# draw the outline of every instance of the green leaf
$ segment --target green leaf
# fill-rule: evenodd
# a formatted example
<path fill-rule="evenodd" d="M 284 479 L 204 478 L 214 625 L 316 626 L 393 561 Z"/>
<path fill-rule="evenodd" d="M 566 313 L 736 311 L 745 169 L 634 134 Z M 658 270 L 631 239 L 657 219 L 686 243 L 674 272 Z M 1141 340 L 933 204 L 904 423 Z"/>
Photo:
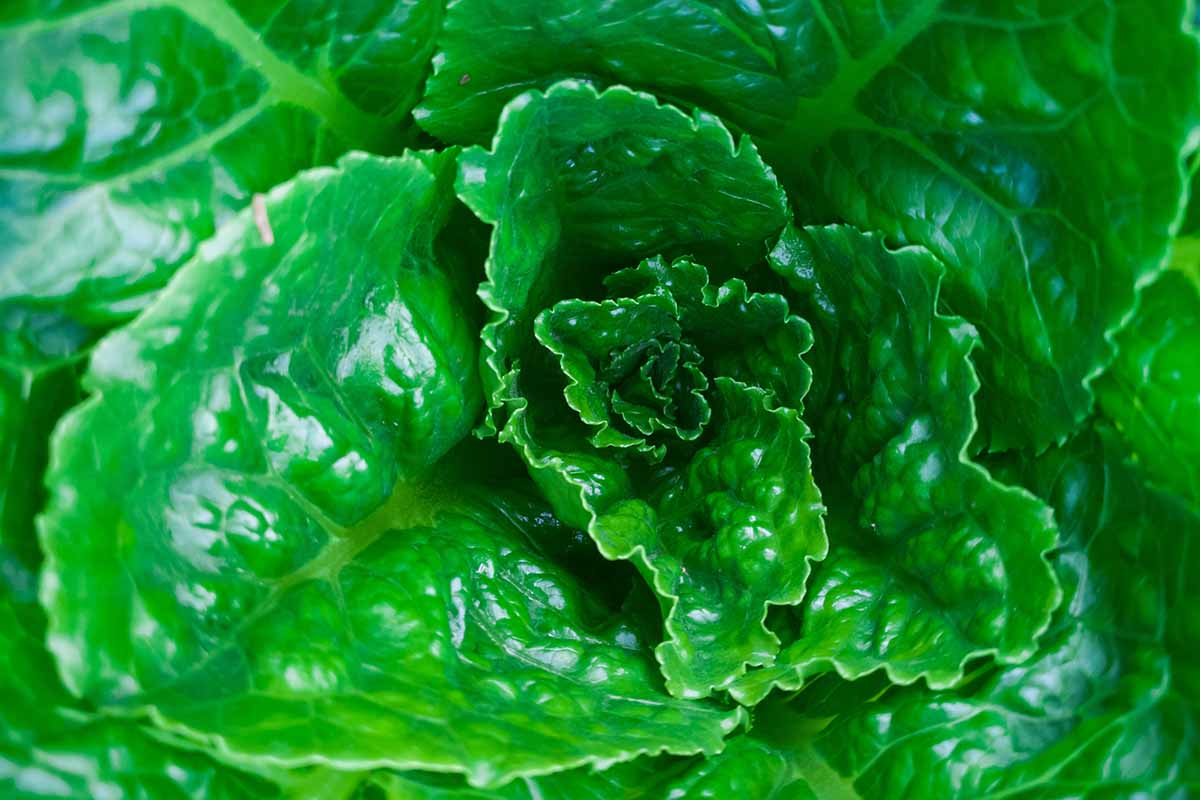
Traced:
<path fill-rule="evenodd" d="M 1110 368 L 1095 384 L 1101 412 L 1113 421 L 1130 444 L 1139 463 L 1158 485 L 1181 496 L 1200 510 L 1200 326 L 1200 287 L 1179 271 L 1165 272 L 1154 284 L 1143 291 L 1139 308 L 1128 327 L 1117 336 L 1118 356 Z"/>
<path fill-rule="evenodd" d="M 24 614 L 37 605 L 37 573 L 41 559 L 34 532 L 34 518 L 44 499 L 42 480 L 46 464 L 49 435 L 59 416 L 80 397 L 76 365 L 90 333 L 68 318 L 15 305 L 0 303 L 0 594 Z"/>
<path fill-rule="evenodd" d="M 1019 663 L 1032 655 L 1037 637 L 1044 631 L 1061 594 L 1045 554 L 1057 541 L 1049 508 L 1027 492 L 1001 483 L 966 455 L 975 426 L 973 397 L 979 383 L 969 357 L 979 341 L 974 329 L 961 319 L 936 312 L 943 266 L 924 248 L 886 249 L 880 238 L 843 226 L 786 230 L 770 260 L 814 325 L 814 389 L 808 405 L 814 419 L 818 475 L 829 505 L 829 557 L 814 570 L 805 603 L 794 611 L 796 634 L 773 667 L 751 673 L 732 689 L 739 700 L 754 703 L 774 686 L 798 689 L 809 676 L 832 669 L 851 679 L 881 668 L 896 683 L 910 683 L 922 677 L 933 687 L 949 687 L 960 681 L 966 660 L 989 653 L 1005 663 Z"/>
<path fill-rule="evenodd" d="M 0 794 L 7 798 L 161 798 L 165 800 L 184 800 L 200 796 L 214 800 L 275 797 L 280 793 L 270 781 L 224 766 L 205 755 L 175 749 L 156 739 L 144 725 L 129 721 L 107 720 L 79 709 L 57 679 L 53 661 L 4 590 L 0 588 L 0 656 L 6 668 L 0 673 Z"/>
<path fill-rule="evenodd" d="M 471 455 L 430 468 L 475 425 L 480 407 L 474 325 L 463 285 L 471 276 L 452 189 L 456 152 L 387 159 L 351 154 L 334 169 L 315 169 L 272 191 L 261 213 L 241 215 L 202 248 L 146 312 L 99 343 L 84 384 L 93 396 L 63 420 L 55 437 L 48 481 L 53 493 L 39 526 L 47 556 L 41 594 L 50 618 L 49 643 L 70 688 L 117 713 L 147 712 L 174 734 L 248 764 L 421 768 L 462 772 L 477 786 L 581 764 L 619 761 L 646 752 L 715 752 L 740 713 L 672 700 L 659 687 L 656 666 L 638 636 L 533 547 L 497 488 L 491 501 L 472 499 L 468 477 L 481 467 Z"/>
<path fill-rule="evenodd" d="M 688 115 L 620 87 L 603 93 L 566 81 L 542 93 L 525 94 L 507 106 L 492 151 L 470 148 L 461 157 L 459 193 L 479 217 L 495 227 L 481 296 L 493 313 L 483 333 L 485 381 L 490 389 L 491 422 L 518 451 L 562 520 L 588 531 L 606 558 L 632 560 L 664 604 L 665 640 L 656 651 L 672 694 L 697 698 L 727 684 L 750 664 L 770 664 L 779 641 L 764 625 L 767 604 L 799 603 L 811 561 L 823 557 L 826 548 L 820 499 L 808 469 L 807 429 L 798 415 L 810 378 L 802 359 L 812 333 L 779 296 L 753 293 L 739 277 L 713 286 L 700 257 L 728 273 L 744 272 L 783 224 L 786 211 L 781 191 L 748 143 L 736 146 L 727 131 L 709 114 Z M 668 259 L 682 252 L 698 258 Z"/>
<path fill-rule="evenodd" d="M 1200 238 L 1193 236 L 1180 236 L 1174 240 L 1170 267 L 1182 274 L 1196 287 L 1200 287 Z M 1195 206 L 1200 206 L 1200 204 L 1189 205 L 1189 209 Z"/>
<path fill-rule="evenodd" d="M 915 687 L 894 690 L 877 702 L 850 712 L 821 733 L 814 745 L 840 773 L 851 777 L 863 796 L 996 797 L 1184 797 L 1200 782 L 1200 729 L 1197 725 L 1200 673 L 1195 644 L 1199 632 L 1191 603 L 1197 589 L 1200 519 L 1174 499 L 1144 486 L 1142 474 L 1123 461 L 1123 451 L 1115 437 L 1086 433 L 1062 449 L 1050 451 L 1025 471 L 1030 488 L 1049 498 L 1061 523 L 1063 544 L 1054 561 L 1068 595 L 1037 655 L 1024 665 L 983 670 L 960 690 L 937 692 Z"/>
<path fill-rule="evenodd" d="M 142 2 L 109 1 L 90 3 L 6 3 L 0 21 L 0 298 L 50 305 L 86 322 L 106 323 L 140 310 L 204 239 L 249 202 L 250 196 L 353 147 L 396 152 L 406 140 L 406 116 L 415 99 L 441 18 L 441 4 L 430 0 L 371 0 L 315 14 L 311 4 L 297 0 L 263 3 L 250 0 L 149 0 Z"/>
<path fill-rule="evenodd" d="M 984 345 L 976 357 L 985 390 L 980 397 L 983 443 L 993 449 L 1045 445 L 1065 438 L 1092 408 L 1088 384 L 1114 356 L 1110 338 L 1135 304 L 1135 290 L 1162 266 L 1180 210 L 1186 176 L 1183 162 L 1197 121 L 1200 78 L 1196 38 L 1184 25 L 1186 2 L 1020 4 L 955 0 L 827 0 L 822 3 L 634 0 L 589 4 L 519 0 L 455 0 L 449 4 L 431 79 L 416 115 L 423 126 L 448 142 L 481 142 L 492 132 L 501 105 L 522 91 L 568 77 L 651 90 L 668 99 L 708 109 L 753 134 L 768 162 L 784 175 L 806 223 L 844 221 L 884 233 L 893 244 L 924 244 L 948 266 L 943 299 L 950 309 L 977 325 Z"/>
<path fill-rule="evenodd" d="M 90 338 L 89 332 L 61 315 L 0 303 L 0 664 L 0 795 L 7 798 L 60 797 L 122 797 L 189 798 L 200 795 L 212 798 L 272 797 L 276 794 L 271 784 L 226 768 L 202 755 L 178 751 L 157 740 L 141 723 L 104 720 L 81 708 L 60 683 L 55 666 L 43 643 L 45 620 L 37 601 L 37 578 L 42 558 L 34 532 L 34 517 L 43 502 L 42 483 L 49 433 L 58 416 L 80 396 L 76 367 Z"/>
<path fill-rule="evenodd" d="M 445 141 L 482 143 L 492 134 L 504 103 L 527 89 L 542 88 L 563 77 L 592 78 L 603 85 L 624 84 L 699 105 L 757 134 L 781 128 L 795 111 L 796 97 L 820 94 L 837 74 L 837 52 L 818 6 L 773 1 L 751 4 L 707 0 L 695 2 L 628 0 L 583 6 L 566 0 L 501 2 L 497 0 L 450 0 L 424 98 L 414 114 L 423 127 Z"/>
<path fill-rule="evenodd" d="M 545 797 L 560 800 L 674 800 L 693 797 L 704 798 L 746 797 L 755 800 L 833 800 L 835 794 L 814 794 L 789 743 L 758 734 L 732 736 L 723 752 L 709 757 L 644 757 L 599 771 L 582 768 L 516 781 L 494 791 L 481 791 L 466 784 L 461 778 L 433 773 L 376 772 L 356 788 L 355 800 L 374 798 L 381 800 L 540 800 Z"/>

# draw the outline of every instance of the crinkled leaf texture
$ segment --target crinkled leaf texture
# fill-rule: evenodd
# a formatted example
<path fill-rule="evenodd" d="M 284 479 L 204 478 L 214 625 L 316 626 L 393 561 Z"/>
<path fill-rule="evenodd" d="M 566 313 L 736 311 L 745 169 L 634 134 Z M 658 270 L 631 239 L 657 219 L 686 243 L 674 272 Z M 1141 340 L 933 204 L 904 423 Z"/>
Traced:
<path fill-rule="evenodd" d="M 1124 435 L 1149 477 L 1158 485 L 1187 499 L 1195 508 L 1200 509 L 1200 283 L 1194 282 L 1182 271 L 1168 271 L 1143 292 L 1137 313 L 1117 338 L 1118 358 L 1095 385 L 1101 410 Z"/>
<path fill-rule="evenodd" d="M 358 787 L 359 797 L 386 800 L 585 800 L 677 800 L 681 798 L 714 798 L 741 797 L 750 800 L 818 800 L 802 777 L 797 774 L 791 753 L 757 737 L 740 735 L 731 739 L 725 749 L 716 756 L 688 758 L 668 757 L 644 758 L 598 771 L 579 769 L 517 781 L 491 792 L 477 790 L 452 777 L 437 774 L 383 772 L 372 774 Z"/>
<path fill-rule="evenodd" d="M 41 488 L 48 436 L 57 417 L 79 394 L 76 371 L 80 350 L 89 341 L 89 332 L 63 316 L 6 304 L 0 311 L 0 665 L 0 796 L 7 798 L 151 797 L 179 800 L 202 796 L 216 799 L 276 796 L 275 784 L 230 770 L 202 755 L 177 751 L 155 738 L 148 728 L 136 722 L 101 719 L 81 706 L 63 687 L 43 643 L 45 620 L 37 601 L 37 575 L 42 561 L 34 532 L 34 516 L 43 501 Z"/>
<path fill-rule="evenodd" d="M 476 786 L 586 763 L 606 764 L 647 752 L 714 753 L 741 713 L 672 699 L 662 689 L 651 654 L 625 622 L 603 612 L 578 583 L 536 551 L 498 488 L 490 499 L 472 496 L 470 458 L 464 471 L 433 465 L 476 424 L 481 399 L 463 238 L 452 187 L 456 152 L 390 159 L 350 154 L 335 168 L 315 169 L 272 191 L 260 215 L 243 214 L 205 245 L 144 314 L 100 342 L 85 381 L 92 397 L 64 419 L 55 437 L 48 483 L 53 493 L 39 528 L 47 556 L 41 594 L 50 619 L 49 644 L 71 689 L 118 711 L 146 711 L 175 733 L 247 763 L 414 768 L 461 772 Z"/>
<path fill-rule="evenodd" d="M 1009 664 L 1029 658 L 1061 595 L 1045 553 L 1057 542 L 1050 510 L 1027 491 L 998 482 L 965 454 L 976 426 L 973 399 L 979 383 L 969 357 L 979 341 L 972 325 L 936 311 L 943 266 L 924 248 L 887 249 L 878 235 L 867 235 L 847 226 L 788 228 L 771 255 L 771 265 L 786 282 L 790 296 L 814 325 L 814 388 L 807 405 L 814 423 L 817 472 L 829 507 L 829 557 L 814 570 L 803 605 L 780 612 L 791 615 L 794 636 L 773 667 L 750 673 L 733 688 L 736 697 L 753 704 L 773 686 L 797 689 L 808 676 L 832 669 L 851 679 L 881 668 L 894 682 L 909 683 L 923 676 L 932 687 L 949 687 L 961 680 L 967 659 L 988 653 Z"/>
<path fill-rule="evenodd" d="M 917 686 L 892 690 L 879 701 L 845 713 L 815 739 L 815 748 L 838 772 L 851 778 L 863 797 L 926 796 L 952 798 L 1007 797 L 1187 797 L 1200 783 L 1200 667 L 1195 644 L 1200 633 L 1193 607 L 1200 567 L 1200 519 L 1175 498 L 1145 487 L 1145 476 L 1128 463 L 1118 437 L 1087 432 L 1023 469 L 1030 488 L 1051 500 L 1062 527 L 1062 544 L 1054 563 L 1068 595 L 1035 657 L 1022 665 L 981 670 L 961 688 L 936 693 Z"/>
<path fill-rule="evenodd" d="M 1185 0 L 1106 3 L 1010 3 L 967 0 L 764 2 L 629 0 L 581 5 L 563 0 L 451 0 L 418 121 L 443 140 L 462 143 L 486 141 L 503 103 L 520 92 L 569 76 L 641 88 L 712 111 L 753 134 L 770 164 L 784 175 L 806 223 L 844 221 L 885 233 L 891 242 L 924 244 L 948 265 L 943 299 L 951 310 L 977 324 L 984 344 L 976 356 L 985 389 L 980 398 L 985 442 L 994 450 L 1063 440 L 1093 404 L 1087 384 L 1114 355 L 1109 338 L 1134 305 L 1134 289 L 1161 267 L 1179 213 L 1200 85 L 1196 38 L 1185 27 Z"/>
<path fill-rule="evenodd" d="M 664 604 L 664 641 L 656 651 L 672 694 L 697 698 L 726 685 L 750 664 L 770 664 L 780 642 L 764 625 L 767 605 L 799 603 L 811 563 L 826 554 L 820 497 L 809 471 L 808 431 L 799 414 L 811 377 L 802 359 L 812 332 L 779 295 L 754 293 L 741 278 L 712 282 L 711 274 L 738 274 L 760 258 L 786 220 L 784 193 L 747 140 L 737 145 L 722 124 L 709 114 L 687 115 L 648 96 L 617 87 L 601 93 L 584 84 L 566 82 L 521 96 L 506 107 L 492 151 L 472 147 L 461 155 L 459 194 L 480 218 L 494 226 L 481 296 L 493 313 L 482 337 L 491 426 L 515 446 L 560 518 L 589 532 L 606 558 L 632 560 Z"/>
<path fill-rule="evenodd" d="M 280 793 L 276 782 L 229 768 L 202 754 L 178 750 L 155 738 L 154 731 L 134 721 L 104 719 L 80 708 L 57 679 L 54 664 L 40 641 L 41 629 L 32 625 L 5 589 L 0 589 L 0 656 L 5 668 L 0 674 L 0 795 L 9 798 L 152 798 L 166 800 L 187 800 L 198 797 L 226 800 L 277 797 Z"/>
<path fill-rule="evenodd" d="M 86 322 L 105 322 L 138 311 L 213 230 L 260 192 L 351 147 L 398 152 L 442 15 L 441 2 L 370 0 L 314 11 L 311 3 L 294 0 L 266 3 L 251 0 L 101 2 L 5 3 L 0 16 L 0 298 L 48 304 Z"/>

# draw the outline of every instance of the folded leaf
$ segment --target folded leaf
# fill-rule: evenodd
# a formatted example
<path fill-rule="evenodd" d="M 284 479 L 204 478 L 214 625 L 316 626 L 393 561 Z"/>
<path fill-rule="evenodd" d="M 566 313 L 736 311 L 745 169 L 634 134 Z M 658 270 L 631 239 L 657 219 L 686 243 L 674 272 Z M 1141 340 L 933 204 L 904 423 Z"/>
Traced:
<path fill-rule="evenodd" d="M 715 752 L 740 714 L 670 699 L 659 687 L 654 662 L 634 631 L 596 605 L 574 579 L 538 554 L 501 498 L 472 501 L 466 472 L 431 467 L 474 426 L 480 406 L 474 324 L 461 286 L 468 271 L 459 227 L 453 240 L 441 235 L 454 210 L 454 152 L 389 159 L 354 155 L 276 188 L 258 213 L 243 215 L 206 244 L 145 313 L 98 344 L 85 384 L 93 396 L 64 419 L 55 438 L 50 474 L 51 501 L 39 524 L 47 555 L 41 595 L 50 617 L 50 646 L 71 689 L 119 714 L 146 711 L 173 733 L 248 764 L 423 768 L 464 773 L 477 786 L 576 765 L 626 760 L 644 752 Z"/>
<path fill-rule="evenodd" d="M 812 334 L 779 295 L 753 293 L 739 277 L 715 286 L 699 260 L 643 256 L 691 252 L 728 273 L 745 270 L 784 222 L 784 196 L 749 144 L 736 145 L 720 123 L 704 113 L 690 118 L 648 96 L 616 88 L 600 94 L 588 86 L 567 82 L 519 98 L 507 107 L 492 152 L 473 147 L 461 156 L 459 195 L 494 231 L 482 297 L 493 313 L 482 335 L 492 423 L 515 446 L 560 518 L 589 532 L 606 558 L 632 560 L 664 603 L 665 640 L 656 651 L 672 694 L 696 698 L 725 685 L 751 664 L 770 664 L 780 642 L 764 625 L 767 605 L 799 603 L 812 561 L 825 556 L 821 500 L 810 475 L 806 428 L 799 414 L 810 377 L 802 358 Z"/>
<path fill-rule="evenodd" d="M 416 116 L 423 126 L 447 142 L 484 142 L 504 101 L 567 76 L 654 91 L 665 98 L 706 108 L 754 135 L 768 162 L 785 177 L 806 223 L 844 221 L 884 233 L 892 243 L 924 244 L 947 264 L 944 302 L 978 327 L 984 344 L 976 357 L 985 389 L 980 397 L 984 443 L 994 449 L 1059 442 L 1087 415 L 1093 402 L 1087 384 L 1114 356 L 1109 339 L 1134 305 L 1136 288 L 1161 267 L 1180 208 L 1200 86 L 1197 41 L 1184 25 L 1187 4 L 1181 0 L 1087 4 L 1020 4 L 955 0 L 879 3 L 874 0 L 827 0 L 822 3 L 640 0 L 584 4 L 559 0 L 455 0 L 449 4 L 431 78 Z"/>
<path fill-rule="evenodd" d="M 258 193 L 353 146 L 397 152 L 405 139 L 405 117 L 415 100 L 441 18 L 441 4 L 429 1 L 368 0 L 314 14 L 312 4 L 295 0 L 267 3 L 236 0 L 7 4 L 0 14 L 0 298 L 49 304 L 79 319 L 102 323 L 139 311 L 203 240 Z"/>
<path fill-rule="evenodd" d="M 707 798 L 742 797 L 758 800 L 817 800 L 831 795 L 814 793 L 793 750 L 787 745 L 756 735 L 732 736 L 723 752 L 711 757 L 645 757 L 598 771 L 582 768 L 516 781 L 494 791 L 478 791 L 455 776 L 426 773 L 376 772 L 367 777 L 357 790 L 362 796 L 393 800 L 540 800 L 545 797 L 566 800 L 675 800 L 692 797 Z"/>
<path fill-rule="evenodd" d="M 37 601 L 37 580 L 41 559 L 34 531 L 34 516 L 43 501 L 42 483 L 48 437 L 56 419 L 79 395 L 76 367 L 90 332 L 62 316 L 11 305 L 0 305 L 0 664 L 0 796 L 18 798 L 134 797 L 189 798 L 199 795 L 215 799 L 277 796 L 273 784 L 223 766 L 205 756 L 177 750 L 156 739 L 144 725 L 129 721 L 104 720 L 84 708 L 63 687 L 44 644 L 45 620 Z"/>
<path fill-rule="evenodd" d="M 1161 487 L 1178 494 L 1200 510 L 1200 284 L 1193 283 L 1182 272 L 1168 271 L 1142 293 L 1140 306 L 1126 329 L 1117 338 L 1118 358 L 1095 384 L 1101 410 L 1125 436 L 1146 473 Z"/>
<path fill-rule="evenodd" d="M 1061 522 L 1063 545 L 1054 562 L 1068 596 L 1036 656 L 1026 664 L 983 671 L 961 690 L 933 692 L 917 686 L 894 690 L 877 702 L 848 713 L 821 733 L 813 745 L 842 775 L 851 776 L 862 796 L 998 797 L 1184 797 L 1200 782 L 1200 729 L 1197 725 L 1200 673 L 1195 646 L 1198 632 L 1191 602 L 1197 590 L 1200 519 L 1173 498 L 1143 486 L 1143 475 L 1126 463 L 1115 436 L 1099 438 L 1089 433 L 1047 454 L 1025 471 L 1029 487 L 1050 499 Z"/>
<path fill-rule="evenodd" d="M 967 659 L 990 653 L 1002 662 L 1018 663 L 1030 657 L 1061 595 L 1045 553 L 1056 543 L 1056 531 L 1048 507 L 1027 492 L 998 482 L 965 454 L 975 428 L 973 397 L 979 384 L 969 357 L 979 341 L 974 329 L 962 320 L 936 312 L 943 267 L 924 249 L 887 250 L 879 238 L 842 226 L 786 230 L 770 259 L 814 327 L 814 389 L 807 406 L 815 423 L 815 456 L 829 507 L 829 557 L 814 570 L 805 602 L 794 611 L 796 633 L 773 667 L 751 673 L 732 689 L 739 699 L 753 704 L 773 686 L 796 689 L 811 675 L 832 669 L 851 679 L 881 668 L 894 682 L 909 683 L 923 677 L 934 687 L 950 687 L 961 679 Z"/>

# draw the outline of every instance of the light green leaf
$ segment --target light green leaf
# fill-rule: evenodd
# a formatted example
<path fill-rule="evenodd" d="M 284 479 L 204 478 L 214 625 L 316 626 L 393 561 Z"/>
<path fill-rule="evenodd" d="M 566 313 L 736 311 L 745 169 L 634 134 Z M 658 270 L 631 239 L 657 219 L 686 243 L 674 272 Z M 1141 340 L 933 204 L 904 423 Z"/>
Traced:
<path fill-rule="evenodd" d="M 64 419 L 55 436 L 50 472 L 51 502 L 39 525 L 47 556 L 41 595 L 50 617 L 49 644 L 71 689 L 119 714 L 145 712 L 177 735 L 247 764 L 322 764 L 348 770 L 379 766 L 461 772 L 477 786 L 581 764 L 621 761 L 646 752 L 715 752 L 740 713 L 672 700 L 659 688 L 656 666 L 639 637 L 534 548 L 497 487 L 492 500 L 471 499 L 469 477 L 482 467 L 477 457 L 430 468 L 475 425 L 480 404 L 474 322 L 461 284 L 469 277 L 460 219 L 449 238 L 455 154 L 451 152 L 386 159 L 351 154 L 334 169 L 314 169 L 273 190 L 260 214 L 243 214 L 207 243 L 146 312 L 99 343 L 84 385 L 93 396 Z M 273 244 L 262 240 L 264 219 L 271 225 Z"/>
<path fill-rule="evenodd" d="M 1200 286 L 1179 271 L 1169 271 L 1143 292 L 1139 308 L 1128 327 L 1117 336 L 1118 356 L 1107 372 L 1095 384 L 1101 412 L 1113 421 L 1130 444 L 1137 459 L 1154 482 L 1200 508 Z"/>
<path fill-rule="evenodd" d="M 805 223 L 844 221 L 884 233 L 893 244 L 922 244 L 947 264 L 944 303 L 978 327 L 984 345 L 975 358 L 983 381 L 981 442 L 993 449 L 1045 445 L 1065 438 L 1092 408 L 1088 384 L 1114 356 L 1110 338 L 1135 304 L 1135 289 L 1162 266 L 1180 211 L 1186 176 L 1184 163 L 1200 113 L 1200 63 L 1195 36 L 1185 28 L 1185 0 L 1149 0 L 1139 3 L 1013 3 L 964 0 L 827 0 L 823 2 L 627 0 L 586 5 L 560 0 L 452 0 L 427 89 L 416 115 L 423 126 L 448 142 L 482 142 L 494 130 L 501 105 L 522 91 L 569 77 L 654 91 L 666 99 L 710 110 L 752 134 L 768 161 L 785 179 Z"/>
<path fill-rule="evenodd" d="M 473 147 L 461 156 L 459 195 L 494 230 L 482 297 L 493 313 L 482 335 L 492 423 L 517 449 L 560 518 L 589 532 L 606 558 L 632 560 L 663 602 L 665 640 L 656 651 L 672 694 L 697 698 L 727 684 L 750 664 L 770 664 L 779 642 L 764 624 L 767 605 L 800 602 L 811 562 L 826 552 L 820 497 L 809 473 L 808 432 L 799 415 L 810 374 L 802 359 L 812 333 L 779 296 L 754 293 L 740 277 L 713 286 L 700 257 L 727 273 L 745 272 L 785 221 L 783 193 L 750 145 L 738 145 L 711 115 L 688 116 L 645 95 L 618 88 L 600 94 L 586 85 L 567 82 L 519 98 L 507 107 L 492 152 Z M 698 260 L 659 258 L 659 254 L 695 253 Z"/>
<path fill-rule="evenodd" d="M 675 800 L 682 798 L 714 798 L 741 797 L 758 800 L 835 800 L 829 792 L 815 793 L 805 778 L 803 756 L 778 735 L 765 736 L 758 734 L 732 736 L 723 752 L 709 757 L 645 757 L 598 771 L 580 768 L 539 777 L 524 778 L 492 791 L 476 790 L 457 777 L 427 773 L 376 772 L 355 788 L 354 800 L 527 800 Z M 786 719 L 787 724 L 800 718 L 794 716 Z M 836 774 L 826 766 L 825 770 L 836 779 Z"/>
<path fill-rule="evenodd" d="M 4 589 L 0 588 L 0 660 L 5 665 L 0 675 L 0 795 L 15 800 L 38 798 L 147 798 L 179 800 L 201 797 L 222 800 L 277 797 L 279 792 L 272 782 L 223 765 L 204 755 L 176 749 L 156 739 L 151 730 L 135 722 L 103 719 L 79 708 L 57 679 L 54 665 L 38 637 L 40 630 L 14 605 Z"/>
<path fill-rule="evenodd" d="M 1061 594 L 1044 554 L 1056 543 L 1056 530 L 1048 508 L 1028 492 L 998 482 L 965 454 L 975 428 L 973 396 L 979 384 L 969 357 L 979 340 L 972 326 L 936 311 L 943 268 L 929 252 L 915 247 L 889 252 L 880 239 L 845 226 L 787 229 L 770 260 L 815 328 L 813 393 L 807 405 L 815 426 L 815 460 L 829 507 L 829 557 L 814 570 L 804 604 L 795 609 L 795 635 L 774 666 L 751 673 L 732 689 L 739 699 L 753 704 L 774 686 L 798 689 L 809 676 L 832 669 L 851 679 L 881 668 L 894 682 L 909 683 L 923 677 L 931 686 L 949 687 L 961 680 L 966 660 L 986 653 L 1005 663 L 1018 663 L 1033 655 L 1036 639 L 1045 629 Z"/>
<path fill-rule="evenodd" d="M 319 11 L 299 0 L 263 3 L 252 0 L 110 0 L 89 3 L 7 4 L 0 12 L 0 299 L 46 304 L 86 322 L 105 323 L 138 311 L 213 230 L 249 202 L 250 196 L 354 146 L 396 153 L 407 139 L 406 116 L 415 99 L 441 18 L 441 3 L 428 1 L 371 0 Z"/>
<path fill-rule="evenodd" d="M 141 723 L 103 720 L 81 707 L 59 682 L 55 666 L 43 643 L 45 621 L 37 601 L 37 577 L 42 559 L 34 533 L 34 516 L 43 501 L 42 481 L 50 429 L 63 410 L 80 397 L 76 369 L 90 336 L 87 330 L 59 315 L 0 303 L 0 665 L 0 796 L 10 798 L 148 797 L 183 800 L 200 795 L 215 799 L 276 796 L 271 784 L 227 768 L 202 755 L 175 750 L 155 739 Z"/>

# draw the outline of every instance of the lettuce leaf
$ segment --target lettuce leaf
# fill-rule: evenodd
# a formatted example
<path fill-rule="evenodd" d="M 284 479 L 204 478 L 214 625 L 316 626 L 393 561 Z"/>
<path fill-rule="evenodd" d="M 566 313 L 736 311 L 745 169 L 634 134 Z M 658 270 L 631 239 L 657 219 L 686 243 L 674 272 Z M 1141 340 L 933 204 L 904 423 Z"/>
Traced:
<path fill-rule="evenodd" d="M 248 203 L 251 196 L 354 147 L 394 153 L 409 139 L 407 114 L 416 99 L 443 10 L 437 1 L 370 0 L 328 12 L 314 24 L 312 4 L 298 0 L 264 3 L 245 0 L 103 2 L 7 3 L 0 11 L 0 202 L 0 299 L 50 306 L 89 324 L 108 324 L 138 312 L 205 238 Z"/>
<path fill-rule="evenodd" d="M 1029 659 L 1061 596 L 1046 556 L 1058 536 L 1048 507 L 1026 491 L 999 482 L 966 454 L 975 426 L 973 397 L 979 385 L 970 357 L 980 338 L 966 321 L 937 312 L 943 266 L 923 248 L 886 249 L 880 239 L 845 226 L 788 228 L 771 255 L 771 263 L 814 326 L 814 388 L 808 406 L 818 420 L 814 445 L 819 481 L 829 502 L 829 557 L 815 569 L 804 604 L 788 611 L 794 635 L 774 666 L 749 674 L 732 689 L 739 700 L 753 704 L 773 686 L 796 690 L 812 675 L 831 670 L 851 679 L 882 668 L 893 682 L 908 683 L 924 677 L 931 687 L 950 687 L 961 681 L 967 660 L 987 653 L 1008 664 Z"/>
<path fill-rule="evenodd" d="M 514 0 L 451 0 L 418 120 L 426 129 L 450 143 L 482 142 L 494 130 L 502 104 L 522 91 L 568 77 L 648 89 L 668 99 L 713 111 L 753 135 L 768 163 L 781 172 L 806 224 L 842 221 L 885 234 L 892 244 L 923 244 L 947 265 L 943 299 L 951 310 L 975 323 L 984 345 L 975 356 L 982 379 L 980 442 L 995 450 L 1061 442 L 1093 407 L 1088 384 L 1114 356 L 1110 339 L 1134 305 L 1135 289 L 1161 268 L 1178 219 L 1200 92 L 1197 40 L 1185 28 L 1184 0 L 1023 5 L 934 0 L 880 3 L 870 0 L 838 0 L 822 3 L 636 0 L 591 4 Z"/>
<path fill-rule="evenodd" d="M 812 332 L 779 295 L 754 293 L 740 277 L 714 286 L 708 267 L 693 259 L 670 260 L 675 253 L 694 252 L 722 272 L 738 274 L 761 253 L 786 219 L 782 192 L 749 143 L 736 144 L 716 118 L 698 112 L 694 117 L 622 88 L 600 93 L 585 85 L 565 81 L 542 93 L 525 94 L 507 107 L 491 152 L 472 147 L 461 157 L 459 193 L 493 232 L 481 296 L 493 313 L 482 335 L 492 425 L 519 453 L 561 519 L 588 532 L 606 558 L 632 560 L 663 603 L 665 636 L 656 652 L 672 694 L 698 698 L 727 685 L 750 664 L 770 664 L 780 642 L 764 624 L 768 605 L 794 604 L 802 599 L 810 562 L 825 556 L 821 499 L 808 468 L 808 429 L 799 416 L 811 376 L 802 359 Z"/>
<path fill-rule="evenodd" d="M 1144 476 L 1126 460 L 1124 448 L 1113 434 L 1087 432 L 1019 470 L 1031 488 L 1051 500 L 1062 526 L 1063 543 L 1054 563 L 1068 596 L 1036 656 L 1023 665 L 978 671 L 962 688 L 936 693 L 920 687 L 893 690 L 879 701 L 845 714 L 818 735 L 814 747 L 840 774 L 851 777 L 862 797 L 908 795 L 956 798 L 1078 796 L 1086 797 L 1185 796 L 1200 778 L 1200 729 L 1197 725 L 1198 678 L 1196 617 L 1188 599 L 1195 593 L 1200 518 L 1174 498 L 1144 486 Z"/>
<path fill-rule="evenodd" d="M 1163 274 L 1154 284 L 1143 291 L 1139 308 L 1127 328 L 1118 336 L 1118 358 L 1096 384 L 1100 409 L 1123 433 L 1149 477 L 1165 489 L 1187 499 L 1195 508 L 1200 509 L 1200 378 L 1200 284 L 1193 282 L 1182 272 L 1173 270 Z"/>
<path fill-rule="evenodd" d="M 634 629 L 607 614 L 574 579 L 538 554 L 501 493 L 476 498 L 467 472 L 442 458 L 474 425 L 482 397 L 475 378 L 476 330 L 460 282 L 465 240 L 440 236 L 454 215 L 455 152 L 388 159 L 349 155 L 336 168 L 311 171 L 274 190 L 260 214 L 244 214 L 201 249 L 145 314 L 100 342 L 84 382 L 92 396 L 63 420 L 55 437 L 49 480 L 54 492 L 39 527 L 46 553 L 41 596 L 50 618 L 49 642 L 69 688 L 117 713 L 145 713 L 174 734 L 247 764 L 420 768 L 462 772 L 476 786 L 586 763 L 607 764 L 646 752 L 715 753 L 741 712 L 673 700 L 660 689 L 654 662 Z M 320 302 L 322 315 L 300 313 Z"/>

